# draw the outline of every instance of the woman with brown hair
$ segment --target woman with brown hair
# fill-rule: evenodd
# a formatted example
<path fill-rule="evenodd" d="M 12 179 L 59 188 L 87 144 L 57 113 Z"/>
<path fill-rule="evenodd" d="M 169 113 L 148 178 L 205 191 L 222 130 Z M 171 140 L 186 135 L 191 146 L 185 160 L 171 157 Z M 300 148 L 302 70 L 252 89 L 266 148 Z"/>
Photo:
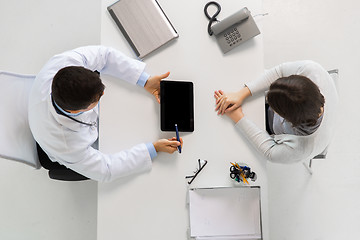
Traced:
<path fill-rule="evenodd" d="M 334 82 L 328 72 L 318 64 L 312 61 L 300 61 L 281 64 L 265 72 L 265 74 L 256 80 L 248 83 L 240 91 L 226 94 L 221 90 L 215 91 L 216 107 L 218 114 L 225 114 L 231 118 L 235 123 L 236 128 L 240 130 L 255 147 L 270 161 L 282 163 L 291 163 L 310 159 L 324 151 L 330 142 L 334 129 L 336 112 L 336 108 L 338 101 L 338 97 Z M 260 129 L 243 114 L 241 106 L 245 99 L 257 93 L 267 91 L 266 97 L 268 106 L 267 113 L 267 131 Z"/>

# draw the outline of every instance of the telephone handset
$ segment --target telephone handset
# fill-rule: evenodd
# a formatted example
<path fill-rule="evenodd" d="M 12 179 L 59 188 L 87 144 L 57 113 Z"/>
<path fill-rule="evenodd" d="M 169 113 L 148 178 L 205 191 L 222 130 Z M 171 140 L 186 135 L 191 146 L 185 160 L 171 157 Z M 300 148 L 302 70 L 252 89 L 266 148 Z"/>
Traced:
<path fill-rule="evenodd" d="M 238 11 L 221 21 L 216 20 L 216 16 L 220 13 L 221 9 L 220 5 L 216 2 L 210 2 L 205 5 L 204 12 L 206 16 L 209 20 L 208 31 L 209 35 L 215 35 L 218 43 L 223 53 L 226 53 L 239 45 L 244 42 L 254 37 L 260 33 L 260 32 L 249 10 L 245 7 Z M 208 15 L 207 8 L 211 5 L 215 5 L 217 8 L 217 12 L 211 17 Z M 217 23 L 214 24 L 215 20 Z"/>

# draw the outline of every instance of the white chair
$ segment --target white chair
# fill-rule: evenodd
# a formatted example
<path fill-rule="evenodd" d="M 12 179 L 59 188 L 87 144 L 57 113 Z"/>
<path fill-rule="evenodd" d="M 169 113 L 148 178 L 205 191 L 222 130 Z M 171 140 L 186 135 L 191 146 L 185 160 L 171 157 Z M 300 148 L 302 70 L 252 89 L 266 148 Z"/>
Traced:
<path fill-rule="evenodd" d="M 45 168 L 50 164 L 52 168 L 47 168 L 49 177 L 52 179 L 66 181 L 79 181 L 86 180 L 89 179 L 57 163 L 53 163 L 37 144 L 30 130 L 28 119 L 28 103 L 30 90 L 36 76 L 32 75 L 25 75 L 0 71 L 0 86 L 2 90 L 2 94 L 0 96 L 0 111 L 1 115 L 0 134 L 0 158 L 11 160 L 23 163 L 40 170 L 42 163 Z"/>
<path fill-rule="evenodd" d="M 328 148 L 330 146 L 327 146 L 323 152 L 316 156 L 312 159 L 310 159 L 308 164 L 304 162 L 303 163 L 304 166 L 312 176 L 313 173 L 312 166 L 312 161 L 315 159 L 325 159 L 327 154 Z M 329 71 L 328 72 L 332 78 L 334 82 L 336 89 L 338 89 L 338 85 L 339 73 L 338 69 L 334 69 Z"/>
<path fill-rule="evenodd" d="M 24 75 L 0 71 L 0 83 L 2 91 L 0 98 L 0 111 L 1 115 L 0 134 L 0 157 L 6 159 L 13 160 L 27 164 L 37 169 L 41 168 L 41 166 L 37 156 L 36 143 L 30 131 L 28 120 L 28 99 L 30 90 L 35 78 L 35 75 Z"/>

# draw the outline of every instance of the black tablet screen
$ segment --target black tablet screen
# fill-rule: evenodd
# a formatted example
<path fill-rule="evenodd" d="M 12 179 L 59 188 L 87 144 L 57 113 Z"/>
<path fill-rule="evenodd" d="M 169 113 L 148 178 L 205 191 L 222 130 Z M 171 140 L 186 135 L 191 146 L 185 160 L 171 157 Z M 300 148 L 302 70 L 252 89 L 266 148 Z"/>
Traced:
<path fill-rule="evenodd" d="M 175 124 L 177 124 L 179 131 L 188 132 L 194 131 L 194 109 L 193 84 L 192 82 L 176 81 L 162 80 L 160 86 L 160 97 L 161 107 L 160 111 L 161 115 L 161 131 L 175 131 Z"/>

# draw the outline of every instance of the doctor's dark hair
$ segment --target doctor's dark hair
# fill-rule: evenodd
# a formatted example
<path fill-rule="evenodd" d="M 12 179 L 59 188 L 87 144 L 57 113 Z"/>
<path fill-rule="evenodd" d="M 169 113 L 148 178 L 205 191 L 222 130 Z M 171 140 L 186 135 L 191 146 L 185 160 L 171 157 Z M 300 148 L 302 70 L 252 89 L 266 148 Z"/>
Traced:
<path fill-rule="evenodd" d="M 308 126 L 314 126 L 316 123 L 321 113 L 321 107 L 324 107 L 325 100 L 317 85 L 308 78 L 300 75 L 290 75 L 292 76 L 280 78 L 271 84 L 270 88 L 267 94 L 267 100 L 270 107 L 282 117 L 288 121 L 295 127 L 304 124 Z"/>
<path fill-rule="evenodd" d="M 85 109 L 91 104 L 98 101 L 102 95 L 105 88 L 100 78 L 98 73 L 79 66 L 70 66 L 61 69 L 57 72 L 53 79 L 52 86 L 52 95 L 53 99 L 62 109 L 67 110 L 76 110 Z"/>

